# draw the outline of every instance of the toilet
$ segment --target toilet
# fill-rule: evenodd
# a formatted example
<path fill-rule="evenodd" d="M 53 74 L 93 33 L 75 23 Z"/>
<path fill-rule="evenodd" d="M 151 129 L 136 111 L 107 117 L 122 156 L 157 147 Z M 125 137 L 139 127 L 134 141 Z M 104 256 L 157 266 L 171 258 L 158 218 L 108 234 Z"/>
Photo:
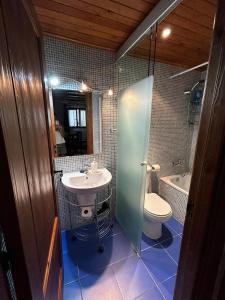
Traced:
<path fill-rule="evenodd" d="M 151 174 L 151 167 L 147 165 L 146 184 L 146 189 L 144 207 L 144 216 L 143 231 L 145 235 L 152 239 L 158 239 L 161 237 L 162 233 L 162 224 L 167 221 L 172 217 L 172 210 L 170 205 L 162 198 L 157 194 L 155 193 L 149 192 L 149 186 L 151 191 L 151 182 L 150 178 Z"/>

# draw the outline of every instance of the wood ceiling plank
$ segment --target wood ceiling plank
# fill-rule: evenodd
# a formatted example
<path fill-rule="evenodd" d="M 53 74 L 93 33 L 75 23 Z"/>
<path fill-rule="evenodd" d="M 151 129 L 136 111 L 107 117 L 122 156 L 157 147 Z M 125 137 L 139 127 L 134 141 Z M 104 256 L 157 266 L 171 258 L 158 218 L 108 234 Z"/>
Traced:
<path fill-rule="evenodd" d="M 213 18 L 203 15 L 202 14 L 200 18 L 199 16 L 199 12 L 191 8 L 185 6 L 181 4 L 181 5 L 176 8 L 174 12 L 174 16 L 177 15 L 182 18 L 190 20 L 192 23 L 197 25 L 198 26 L 202 26 L 206 28 L 211 32 L 213 27 Z"/>
<path fill-rule="evenodd" d="M 111 0 L 82 0 L 84 3 L 88 3 L 106 9 L 115 13 L 122 16 L 130 18 L 139 22 L 144 18 L 143 13 L 131 8 L 125 6 L 121 4 L 114 2 Z"/>
<path fill-rule="evenodd" d="M 193 57 L 185 57 L 178 55 L 177 54 L 173 52 L 169 52 L 165 49 L 158 48 L 156 55 L 156 60 L 161 62 L 165 62 L 166 61 L 171 63 L 169 64 L 173 64 L 185 67 L 191 67 L 198 64 L 199 63 L 199 58 Z M 146 58 L 148 57 L 148 51 L 145 49 L 138 48 L 129 53 L 131 54 L 135 53 L 136 54 Z M 201 63 L 202 61 L 202 60 L 200 61 Z"/>
<path fill-rule="evenodd" d="M 190 53 L 190 54 L 196 52 L 194 51 L 200 52 L 204 55 L 208 55 L 209 53 L 210 44 L 209 43 L 208 47 L 204 48 L 199 45 L 197 45 L 197 46 L 190 41 L 184 40 L 185 39 L 180 40 L 179 37 L 173 36 L 171 36 L 170 39 L 166 40 L 161 39 L 157 39 L 157 44 L 164 45 L 169 48 L 177 48 L 186 49 L 184 50 Z M 138 47 L 149 49 L 149 39 L 145 39 Z"/>
<path fill-rule="evenodd" d="M 147 2 L 143 0 L 112 0 L 112 2 L 113 2 L 124 5 L 125 6 L 139 11 L 145 14 L 146 14 L 153 8 L 155 4 L 150 3 L 152 2 Z M 157 2 L 156 0 L 155 2 Z"/>
<path fill-rule="evenodd" d="M 47 35 L 53 36 L 87 45 L 114 51 L 125 41 L 131 32 L 132 32 L 159 0 L 32 0 L 36 5 L 36 9 L 40 23 L 42 24 L 42 31 Z M 189 67 L 207 60 L 211 41 L 212 29 L 216 5 L 216 0 L 183 0 L 181 4 L 162 22 L 160 23 L 158 28 L 157 57 L 163 62 L 181 66 Z M 137 48 L 132 50 L 132 55 L 148 58 L 149 46 L 149 40 L 147 37 Z M 162 40 L 160 36 L 163 29 L 169 26 L 172 30 L 172 34 L 168 40 Z"/>
<path fill-rule="evenodd" d="M 179 16 L 174 14 L 170 14 L 167 18 L 166 21 L 180 28 L 183 28 L 196 33 L 200 36 L 202 35 L 203 36 L 210 39 L 212 35 L 212 31 L 204 27 L 196 26 L 194 23 L 187 19 L 180 17 Z"/>
<path fill-rule="evenodd" d="M 107 27 L 96 24 L 93 23 L 82 19 L 74 18 L 76 17 L 67 16 L 61 13 L 60 13 L 50 10 L 40 7 L 34 7 L 36 8 L 36 12 L 38 16 L 42 16 L 49 17 L 53 19 L 57 19 L 70 24 L 75 26 L 77 25 L 85 28 L 107 33 L 112 34 L 119 37 L 124 37 L 124 32 Z"/>
<path fill-rule="evenodd" d="M 190 51 L 185 51 L 185 49 L 180 49 L 174 48 L 174 50 L 171 46 L 171 48 L 165 47 L 159 44 L 157 49 L 155 50 L 158 51 L 158 54 L 156 54 L 157 56 L 160 52 L 160 54 L 173 56 L 180 60 L 180 61 L 192 65 L 190 64 L 196 65 L 200 63 L 202 63 L 208 60 L 208 55 L 200 53 L 196 51 L 191 54 L 193 55 L 190 55 Z"/>
<path fill-rule="evenodd" d="M 199 17 L 200 17 L 203 15 L 205 15 L 209 17 L 214 19 L 214 17 L 216 9 L 216 5 L 208 2 L 209 1 L 203 0 L 184 0 L 182 3 L 183 6 L 191 8 L 195 11 L 199 13 L 200 14 Z"/>
<path fill-rule="evenodd" d="M 165 29 L 163 28 L 169 27 L 173 30 L 172 31 L 171 35 L 175 34 L 179 36 L 181 40 L 192 40 L 193 42 L 194 43 L 199 45 L 202 47 L 209 47 L 211 39 L 201 36 L 197 33 L 185 28 L 181 28 L 177 26 L 172 25 L 171 23 L 167 23 L 167 20 L 166 20 L 162 22 L 159 27 L 159 31 Z"/>
<path fill-rule="evenodd" d="M 137 22 L 133 20 L 128 18 L 124 18 L 124 16 L 119 15 L 107 9 L 102 8 L 88 3 L 84 3 L 83 1 L 79 0 L 51 0 L 54 2 L 60 3 L 67 6 L 72 7 L 76 9 L 80 9 L 81 11 L 85 11 L 92 14 L 112 20 L 125 25 L 126 26 L 131 26 L 132 28 L 137 26 Z M 128 30 L 132 30 L 131 28 Z"/>
<path fill-rule="evenodd" d="M 131 29 L 131 27 L 103 17 L 76 9 L 68 6 L 62 5 L 62 4 L 47 0 L 34 0 L 35 8 L 39 8 L 46 9 L 49 11 L 56 12 L 62 14 L 63 14 L 67 17 L 75 17 L 73 18 L 84 20 L 82 21 L 88 20 L 88 22 L 93 22 L 91 23 L 96 24 L 105 27 L 110 27 L 111 29 L 125 32 L 130 33 Z"/>
<path fill-rule="evenodd" d="M 155 5 L 160 1 L 158 0 L 144 0 L 145 2 L 150 3 L 154 5 Z"/>
<path fill-rule="evenodd" d="M 71 30 L 65 29 L 67 30 L 57 27 L 53 28 L 52 26 L 48 24 L 42 23 L 41 26 L 44 35 L 58 36 L 78 42 L 82 44 L 89 45 L 91 45 L 97 48 L 103 48 L 103 49 L 115 51 L 115 49 L 117 49 L 119 45 L 119 43 L 103 39 L 89 35 L 80 33 L 77 33 Z"/>
<path fill-rule="evenodd" d="M 194 49 L 191 51 L 188 49 L 184 47 L 178 47 L 175 45 L 171 43 L 170 44 L 166 44 L 162 42 L 158 41 L 157 43 L 156 52 L 157 55 L 157 51 L 164 51 L 169 54 L 176 54 L 177 57 L 183 57 L 184 59 L 188 59 L 186 58 L 191 57 L 191 59 L 195 59 L 208 58 L 209 54 L 204 52 L 200 49 Z M 138 48 L 138 49 L 142 49 L 148 51 L 149 51 L 149 45 L 145 44 L 142 43 Z"/>
<path fill-rule="evenodd" d="M 45 24 L 52 25 L 54 29 L 54 27 L 59 27 L 61 28 L 70 30 L 77 33 L 82 33 L 98 37 L 102 38 L 106 40 L 115 41 L 121 44 L 124 38 L 125 37 L 119 37 L 112 34 L 96 31 L 95 29 L 85 28 L 84 26 L 74 25 L 70 23 L 65 22 L 58 19 L 51 18 L 46 16 L 38 15 L 38 17 L 41 22 L 41 24 Z"/>
<path fill-rule="evenodd" d="M 195 61 L 191 60 L 192 61 L 188 60 L 188 61 L 176 56 L 176 55 L 158 51 L 156 58 L 156 61 L 163 63 L 170 64 L 181 67 L 186 68 L 188 68 L 197 64 Z M 129 55 L 131 56 L 140 57 L 144 59 L 146 59 L 148 54 L 146 50 L 140 49 L 134 49 Z"/>
<path fill-rule="evenodd" d="M 158 40 L 160 40 L 164 42 L 165 43 L 171 43 L 169 42 L 175 43 L 180 46 L 183 47 L 183 46 L 187 48 L 193 49 L 194 48 L 198 48 L 202 49 L 207 52 L 209 50 L 210 46 L 210 40 L 200 39 L 202 40 L 195 40 L 188 36 L 185 37 L 179 34 L 179 32 L 173 31 L 169 39 L 167 40 L 166 40 L 162 38 L 161 37 L 162 30 L 159 29 L 158 32 Z"/>

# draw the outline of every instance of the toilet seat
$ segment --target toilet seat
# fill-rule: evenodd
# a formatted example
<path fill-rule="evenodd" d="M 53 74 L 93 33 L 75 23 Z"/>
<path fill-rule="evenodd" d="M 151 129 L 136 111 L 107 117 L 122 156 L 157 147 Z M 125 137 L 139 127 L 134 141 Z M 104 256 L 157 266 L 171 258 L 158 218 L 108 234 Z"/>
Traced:
<path fill-rule="evenodd" d="M 170 205 L 163 199 L 158 195 L 154 193 L 147 193 L 145 196 L 144 212 L 150 217 L 150 216 L 154 218 L 164 218 L 171 217 L 172 213 L 172 210 Z"/>

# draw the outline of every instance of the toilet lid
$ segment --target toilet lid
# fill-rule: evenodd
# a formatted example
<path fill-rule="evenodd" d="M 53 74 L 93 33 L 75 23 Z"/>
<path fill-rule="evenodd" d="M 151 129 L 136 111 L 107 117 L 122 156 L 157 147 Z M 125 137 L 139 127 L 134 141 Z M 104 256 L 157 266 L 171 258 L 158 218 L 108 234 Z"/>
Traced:
<path fill-rule="evenodd" d="M 171 208 L 169 204 L 163 199 L 158 195 L 154 193 L 150 193 L 145 195 L 145 203 L 144 208 L 146 212 L 154 215 L 161 216 L 165 216 L 171 213 Z"/>

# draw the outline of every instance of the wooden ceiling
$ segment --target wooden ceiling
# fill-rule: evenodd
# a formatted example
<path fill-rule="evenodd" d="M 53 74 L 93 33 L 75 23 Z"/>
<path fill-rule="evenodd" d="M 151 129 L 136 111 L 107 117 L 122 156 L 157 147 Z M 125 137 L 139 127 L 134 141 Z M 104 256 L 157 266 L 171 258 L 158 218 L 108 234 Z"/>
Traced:
<path fill-rule="evenodd" d="M 100 48 L 116 51 L 158 2 L 160 0 L 33 0 L 38 18 L 43 34 L 57 37 Z M 156 59 L 163 62 L 186 67 L 193 66 L 208 60 L 213 24 L 214 16 L 216 8 L 216 0 L 183 0 L 183 2 L 159 25 L 157 43 Z M 149 48 L 149 39 L 145 38 L 136 48 L 131 51 L 131 55 L 148 58 Z M 161 31 L 168 26 L 172 29 L 172 35 L 164 41 L 161 37 Z"/>

